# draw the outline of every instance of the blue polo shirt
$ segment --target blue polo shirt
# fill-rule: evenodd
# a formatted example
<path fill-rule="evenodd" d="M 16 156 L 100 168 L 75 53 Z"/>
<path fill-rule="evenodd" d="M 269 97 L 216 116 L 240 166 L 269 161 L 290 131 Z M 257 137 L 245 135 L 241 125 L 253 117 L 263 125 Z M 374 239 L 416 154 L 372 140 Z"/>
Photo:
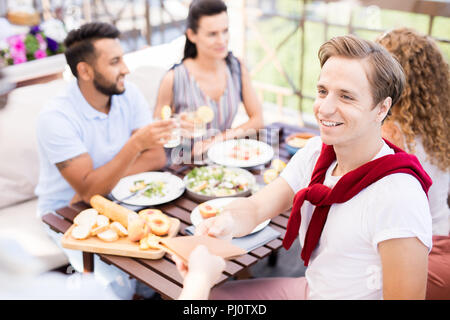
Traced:
<path fill-rule="evenodd" d="M 37 135 L 40 164 L 39 182 L 35 190 L 38 200 L 38 216 L 68 205 L 75 194 L 74 190 L 61 175 L 55 164 L 67 160 L 84 153 L 88 153 L 92 159 L 94 168 L 97 169 L 112 160 L 130 138 L 132 131 L 148 124 L 152 121 L 152 116 L 147 102 L 136 86 L 129 82 L 125 82 L 125 92 L 120 95 L 113 95 L 111 99 L 111 106 L 109 114 L 102 113 L 90 106 L 81 93 L 76 80 L 69 84 L 65 93 L 55 98 L 40 112 L 37 122 Z"/>

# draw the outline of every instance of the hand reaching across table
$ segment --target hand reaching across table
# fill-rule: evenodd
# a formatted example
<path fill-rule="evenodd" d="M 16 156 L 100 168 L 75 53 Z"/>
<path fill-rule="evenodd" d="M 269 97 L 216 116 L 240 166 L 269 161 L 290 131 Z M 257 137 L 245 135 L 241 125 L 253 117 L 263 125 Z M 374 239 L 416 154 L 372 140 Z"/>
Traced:
<path fill-rule="evenodd" d="M 224 259 L 218 256 L 211 254 L 204 245 L 199 245 L 191 252 L 187 266 L 182 259 L 175 255 L 172 255 L 172 258 L 176 264 L 177 268 L 184 279 L 182 292 L 179 297 L 180 300 L 184 300 L 189 299 L 189 300 L 196 299 L 200 300 L 204 299 L 208 299 L 209 293 L 213 285 L 219 278 L 225 267 L 225 263 Z"/>

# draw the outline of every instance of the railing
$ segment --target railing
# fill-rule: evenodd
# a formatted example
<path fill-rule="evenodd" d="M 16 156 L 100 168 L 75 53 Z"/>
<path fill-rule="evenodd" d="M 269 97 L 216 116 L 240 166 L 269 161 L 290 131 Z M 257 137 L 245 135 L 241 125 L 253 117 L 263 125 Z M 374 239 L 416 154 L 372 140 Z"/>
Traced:
<path fill-rule="evenodd" d="M 324 29 L 324 42 L 330 38 L 329 31 L 330 27 L 344 28 L 346 33 L 355 34 L 367 31 L 381 33 L 387 29 L 358 25 L 354 23 L 354 15 L 356 10 L 361 7 L 370 8 L 374 10 L 386 9 L 425 15 L 429 18 L 427 33 L 439 43 L 450 44 L 450 39 L 446 38 L 433 36 L 433 27 L 436 21 L 435 17 L 450 17 L 450 2 L 444 1 L 404 0 L 400 1 L 382 0 L 361 0 L 357 2 L 348 3 L 346 14 L 348 18 L 346 23 L 329 21 L 329 5 L 338 1 L 328 0 L 317 1 L 299 0 L 296 12 L 278 13 L 276 1 L 270 0 L 244 0 L 242 12 L 246 32 L 242 32 L 243 52 L 244 57 L 249 57 L 248 42 L 250 38 L 257 42 L 266 55 L 259 61 L 247 61 L 251 66 L 251 74 L 254 80 L 264 67 L 271 64 L 289 86 L 287 87 L 272 83 L 268 84 L 255 80 L 254 84 L 262 101 L 265 93 L 271 93 L 275 95 L 275 101 L 279 111 L 285 104 L 285 98 L 295 95 L 298 99 L 299 123 L 304 124 L 303 114 L 305 101 L 311 103 L 314 99 L 313 95 L 307 93 L 304 88 L 305 62 L 305 35 L 308 31 L 306 26 L 306 22 L 314 22 L 322 25 Z M 297 26 L 285 37 L 280 39 L 277 45 L 271 46 L 267 40 L 267 36 L 263 35 L 257 25 L 258 22 L 278 17 L 288 22 L 294 22 Z M 293 61 L 282 61 L 278 58 L 278 54 L 285 44 L 298 34 L 300 32 L 300 49 L 298 55 L 300 64 L 299 68 L 298 81 L 294 81 L 294 76 L 289 74 Z M 322 15 L 310 10 L 313 5 L 322 9 Z M 260 7 L 268 6 L 270 11 L 262 11 Z M 450 35 L 447 28 L 446 36 Z"/>
<path fill-rule="evenodd" d="M 153 31 L 157 30 L 161 36 L 161 43 L 165 43 L 165 30 L 171 28 L 177 28 L 180 34 L 184 34 L 184 21 L 186 17 L 190 0 L 82 0 L 24 0 L 20 1 L 33 7 L 40 15 L 43 20 L 53 17 L 64 21 L 70 30 L 72 24 L 77 25 L 88 22 L 95 21 L 102 21 L 111 23 L 117 26 L 121 31 L 123 39 L 132 39 L 137 40 L 144 39 L 144 45 L 152 45 L 153 37 Z M 180 16 L 176 16 L 167 7 L 175 4 L 184 8 L 186 13 L 184 13 Z M 0 0 L 1 8 L 7 8 L 12 5 L 16 4 L 14 0 Z M 135 50 L 143 46 L 136 43 L 131 50 Z"/>
<path fill-rule="evenodd" d="M 360 34 L 369 32 L 380 34 L 387 30 L 380 25 L 366 26 L 356 21 L 357 11 L 363 8 L 368 11 L 391 10 L 426 16 L 428 20 L 425 33 L 433 37 L 438 43 L 448 46 L 447 53 L 450 57 L 450 35 L 448 31 L 436 34 L 436 19 L 450 18 L 450 1 L 410 0 L 393 1 L 389 0 L 361 0 L 357 1 L 315 0 L 225 0 L 231 12 L 241 17 L 234 17 L 232 23 L 240 25 L 232 39 L 236 45 L 235 35 L 240 39 L 236 53 L 247 61 L 256 90 L 261 100 L 275 104 L 279 113 L 287 109 L 288 102 L 299 114 L 299 123 L 303 125 L 305 109 L 311 108 L 315 93 L 305 86 L 305 77 L 311 77 L 304 65 L 311 62 L 308 57 L 314 49 L 307 47 L 306 37 L 311 31 L 309 27 L 312 23 L 323 27 L 323 42 L 329 39 L 334 29 L 340 28 L 342 33 Z M 81 22 L 96 21 L 108 21 L 118 26 L 125 41 L 142 41 L 129 44 L 129 51 L 154 43 L 154 30 L 161 37 L 160 44 L 165 42 L 165 31 L 176 28 L 179 35 L 184 33 L 184 24 L 190 0 L 130 0 L 126 1 L 110 0 L 30 0 L 43 18 L 56 17 L 67 22 L 77 19 Z M 275 33 L 263 34 L 258 26 L 261 21 L 268 21 L 272 19 L 280 19 L 293 26 L 286 35 L 282 36 Z M 286 61 L 279 57 L 280 51 L 286 48 L 291 41 L 295 41 L 299 48 L 296 58 Z M 332 19 L 332 6 L 338 3 L 346 4 L 342 16 L 346 16 L 346 21 Z M 269 66 L 274 68 L 283 81 L 277 83 L 273 76 L 265 78 L 259 76 Z M 185 8 L 184 16 L 174 16 L 173 11 L 167 8 L 175 3 Z M 263 56 L 259 59 L 252 58 L 255 48 L 249 49 L 249 42 L 257 43 L 258 50 L 262 50 Z M 287 12 L 280 11 L 279 6 L 284 3 L 292 8 Z M 267 40 L 276 36 L 275 45 Z M 13 0 L 0 0 L 3 5 Z M 450 22 L 446 25 L 450 28 Z M 268 93 L 272 96 L 268 99 Z"/>

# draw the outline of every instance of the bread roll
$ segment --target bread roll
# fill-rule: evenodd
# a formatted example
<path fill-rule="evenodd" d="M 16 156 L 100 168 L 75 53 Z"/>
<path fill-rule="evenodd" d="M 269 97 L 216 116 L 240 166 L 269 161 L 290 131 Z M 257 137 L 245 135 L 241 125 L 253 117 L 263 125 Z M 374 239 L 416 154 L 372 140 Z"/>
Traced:
<path fill-rule="evenodd" d="M 137 213 L 131 210 L 117 204 L 99 195 L 94 195 L 90 201 L 91 206 L 96 209 L 99 213 L 104 215 L 113 221 L 117 221 L 127 228 L 129 220 L 133 219 L 138 217 Z"/>

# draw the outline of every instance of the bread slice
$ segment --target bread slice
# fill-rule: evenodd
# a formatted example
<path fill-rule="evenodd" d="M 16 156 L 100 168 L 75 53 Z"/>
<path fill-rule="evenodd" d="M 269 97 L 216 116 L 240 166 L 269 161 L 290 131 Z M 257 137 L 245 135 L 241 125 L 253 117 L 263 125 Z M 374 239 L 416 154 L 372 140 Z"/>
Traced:
<path fill-rule="evenodd" d="M 93 236 L 98 235 L 98 234 L 108 230 L 109 229 L 109 225 L 103 225 L 99 226 L 92 228 L 90 234 Z"/>
<path fill-rule="evenodd" d="M 97 233 L 97 237 L 104 241 L 108 242 L 112 242 L 118 240 L 119 238 L 119 237 L 116 231 L 110 228 L 98 234 Z"/>
<path fill-rule="evenodd" d="M 74 219 L 74 224 L 79 225 L 77 226 L 84 225 L 88 225 L 90 230 L 97 222 L 98 211 L 95 209 L 91 208 L 81 211 Z"/>
<path fill-rule="evenodd" d="M 81 240 L 85 239 L 89 237 L 91 231 L 91 227 L 90 226 L 86 224 L 81 224 L 83 225 L 78 225 L 73 228 L 71 234 L 71 235 L 74 239 Z"/>
<path fill-rule="evenodd" d="M 128 231 L 123 225 L 116 221 L 110 224 L 110 228 L 116 231 L 120 237 L 127 236 L 128 236 Z"/>
<path fill-rule="evenodd" d="M 108 217 L 104 215 L 99 214 L 96 218 L 96 225 L 97 227 L 108 226 L 110 222 Z"/>

